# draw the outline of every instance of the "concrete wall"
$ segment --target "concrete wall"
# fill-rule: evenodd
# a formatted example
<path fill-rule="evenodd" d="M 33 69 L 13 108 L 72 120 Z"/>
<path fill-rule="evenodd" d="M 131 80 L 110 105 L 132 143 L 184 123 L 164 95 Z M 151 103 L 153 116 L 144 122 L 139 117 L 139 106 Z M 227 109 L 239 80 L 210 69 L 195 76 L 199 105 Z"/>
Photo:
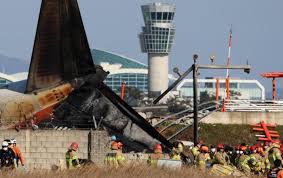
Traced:
<path fill-rule="evenodd" d="M 256 124 L 262 121 L 271 124 L 283 125 L 283 112 L 216 112 L 209 115 L 200 122 L 207 123 L 211 123 L 230 124 Z"/>
<path fill-rule="evenodd" d="M 158 54 L 152 53 L 154 54 L 149 53 L 151 54 L 148 54 L 148 77 L 148 86 L 149 92 L 161 92 L 165 91 L 168 87 L 168 62 L 169 58 L 168 54 Z"/>
<path fill-rule="evenodd" d="M 7 139 L 15 138 L 25 158 L 26 162 L 26 166 L 30 169 L 50 169 L 54 165 L 61 166 L 65 167 L 65 154 L 71 143 L 75 141 L 79 143 L 79 148 L 78 152 L 79 158 L 86 159 L 92 159 L 95 163 L 99 165 L 103 164 L 103 160 L 105 155 L 107 151 L 106 144 L 109 140 L 107 133 L 103 131 L 94 131 L 92 132 L 84 130 L 57 131 L 53 130 L 38 130 L 34 131 L 30 130 L 22 130 L 19 132 L 12 130 L 2 130 L 0 133 L 0 141 Z"/>

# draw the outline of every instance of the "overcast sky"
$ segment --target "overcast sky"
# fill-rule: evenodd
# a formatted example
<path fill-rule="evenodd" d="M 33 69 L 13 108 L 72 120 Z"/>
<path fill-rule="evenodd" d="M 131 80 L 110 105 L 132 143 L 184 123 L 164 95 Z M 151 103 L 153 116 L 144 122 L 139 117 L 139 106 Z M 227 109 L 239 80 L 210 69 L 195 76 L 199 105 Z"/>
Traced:
<path fill-rule="evenodd" d="M 231 24 L 233 24 L 233 33 L 232 64 L 245 64 L 247 59 L 252 66 L 252 73 L 249 75 L 240 75 L 233 72 L 231 76 L 239 76 L 253 79 L 255 78 L 264 83 L 267 88 L 271 88 L 271 82 L 267 79 L 261 79 L 259 74 L 263 72 L 274 71 L 283 71 L 283 60 L 281 52 L 283 51 L 283 19 L 283 0 L 173 0 L 169 0 L 160 2 L 176 3 L 176 13 L 174 21 L 176 28 L 176 37 L 170 57 L 170 69 L 178 65 L 182 71 L 192 64 L 192 53 L 198 53 L 200 57 L 200 63 L 209 63 L 209 55 L 212 53 L 216 54 L 216 63 L 221 64 L 225 64 L 227 59 L 229 30 Z M 143 0 L 79 0 L 79 3 L 85 26 L 88 38 L 91 48 L 96 48 L 114 52 L 136 59 L 147 64 L 147 55 L 142 53 L 139 44 L 138 35 L 141 31 L 141 26 L 144 25 L 140 8 L 141 5 L 155 1 Z M 39 0 L 7 0 L 1 1 L 0 10 L 0 53 L 7 56 L 20 58 L 26 60 L 30 60 L 38 15 L 41 1 Z M 201 72 L 203 76 L 209 76 L 214 75 L 225 76 L 225 71 L 213 72 Z M 279 84 L 283 84 L 282 80 Z"/>

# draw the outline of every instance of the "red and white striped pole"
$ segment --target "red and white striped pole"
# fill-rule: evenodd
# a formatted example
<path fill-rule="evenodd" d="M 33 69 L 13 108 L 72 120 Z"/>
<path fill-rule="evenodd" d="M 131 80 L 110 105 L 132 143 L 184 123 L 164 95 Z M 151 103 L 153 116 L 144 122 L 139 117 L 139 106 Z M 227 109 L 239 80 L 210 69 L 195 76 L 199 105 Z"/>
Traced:
<path fill-rule="evenodd" d="M 231 55 L 232 41 L 232 26 L 231 24 L 229 39 L 228 55 L 227 66 L 227 67 L 231 65 Z M 227 69 L 226 77 L 228 78 L 229 76 L 229 69 Z"/>
<path fill-rule="evenodd" d="M 232 26 L 231 24 L 229 39 L 228 55 L 227 66 L 228 68 L 231 64 L 231 55 L 232 39 Z M 226 78 L 226 99 L 229 100 L 230 100 L 230 80 L 229 69 L 227 69 Z"/>

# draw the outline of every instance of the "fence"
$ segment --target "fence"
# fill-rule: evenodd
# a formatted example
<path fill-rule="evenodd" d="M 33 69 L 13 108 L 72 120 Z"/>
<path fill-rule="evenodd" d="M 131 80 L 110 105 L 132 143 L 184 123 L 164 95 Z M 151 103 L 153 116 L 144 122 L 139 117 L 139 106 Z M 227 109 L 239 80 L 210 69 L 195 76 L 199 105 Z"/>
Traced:
<path fill-rule="evenodd" d="M 79 143 L 79 147 L 78 154 L 79 158 L 92 160 L 95 164 L 99 165 L 103 164 L 104 158 L 108 151 L 106 146 L 109 141 L 109 137 L 105 131 L 98 131 L 76 130 L 56 131 L 58 130 L 38 130 L 34 131 L 30 130 L 22 130 L 19 132 L 12 130 L 0 130 L 0 140 L 15 138 L 19 147 L 20 147 L 26 161 L 26 166 L 30 169 L 50 169 L 54 165 L 65 168 L 65 154 L 71 143 L 75 141 Z"/>
<path fill-rule="evenodd" d="M 281 101 L 263 101 L 245 100 L 228 100 L 230 101 L 225 101 L 225 107 L 226 111 L 231 112 L 244 112 L 248 111 L 253 112 L 283 112 L 283 102 Z"/>

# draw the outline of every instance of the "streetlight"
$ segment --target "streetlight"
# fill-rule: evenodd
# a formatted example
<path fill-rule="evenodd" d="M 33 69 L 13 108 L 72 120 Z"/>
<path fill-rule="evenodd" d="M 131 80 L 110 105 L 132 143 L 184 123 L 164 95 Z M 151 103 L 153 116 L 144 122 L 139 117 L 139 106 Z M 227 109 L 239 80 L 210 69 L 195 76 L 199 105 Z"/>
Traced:
<path fill-rule="evenodd" d="M 195 64 L 198 58 L 198 56 L 199 55 L 195 54 L 193 56 L 194 65 Z"/>
<path fill-rule="evenodd" d="M 193 66 L 193 101 L 194 117 L 194 131 L 193 129 L 194 135 L 194 144 L 196 147 L 198 140 L 198 95 L 197 78 L 197 71 L 198 71 L 196 62 L 195 58 L 196 54 L 194 55 L 193 56 L 194 63 Z"/>
<path fill-rule="evenodd" d="M 181 75 L 179 71 L 179 68 L 175 67 L 173 69 L 174 74 L 175 72 L 180 78 Z"/>
<path fill-rule="evenodd" d="M 215 61 L 216 57 L 214 54 L 212 54 L 209 56 L 211 63 L 211 65 L 213 65 Z"/>

